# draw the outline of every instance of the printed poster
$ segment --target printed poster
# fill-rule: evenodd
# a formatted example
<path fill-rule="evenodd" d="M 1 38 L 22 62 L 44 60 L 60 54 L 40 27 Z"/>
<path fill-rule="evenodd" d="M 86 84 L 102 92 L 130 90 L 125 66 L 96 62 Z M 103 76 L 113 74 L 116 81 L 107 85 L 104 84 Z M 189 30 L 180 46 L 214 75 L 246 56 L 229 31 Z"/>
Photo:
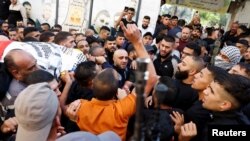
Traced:
<path fill-rule="evenodd" d="M 59 5 L 59 12 L 58 23 L 62 25 L 64 31 L 69 31 L 69 29 L 77 29 L 79 33 L 85 31 L 86 28 L 88 28 L 89 21 L 90 7 L 91 0 L 60 0 Z"/>
<path fill-rule="evenodd" d="M 24 7 L 26 10 L 27 16 L 29 20 L 29 21 L 33 21 L 38 27 L 43 23 L 49 23 L 51 27 L 54 26 L 56 17 L 55 12 L 56 14 L 56 0 L 20 0 L 20 2 Z"/>

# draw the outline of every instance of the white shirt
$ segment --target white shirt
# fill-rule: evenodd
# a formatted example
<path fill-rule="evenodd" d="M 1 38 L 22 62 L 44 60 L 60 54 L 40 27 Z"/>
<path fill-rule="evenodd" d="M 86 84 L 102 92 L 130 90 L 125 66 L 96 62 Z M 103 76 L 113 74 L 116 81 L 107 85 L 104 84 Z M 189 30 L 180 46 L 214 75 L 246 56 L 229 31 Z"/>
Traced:
<path fill-rule="evenodd" d="M 20 4 L 18 3 L 14 5 L 11 4 L 9 8 L 9 10 L 20 11 L 21 14 L 23 19 L 24 26 L 27 26 L 27 22 L 28 18 L 27 20 L 27 14 L 25 8 Z"/>
<path fill-rule="evenodd" d="M 142 36 L 147 32 L 151 32 L 153 36 L 154 32 L 154 29 L 151 27 L 150 26 L 145 29 L 140 26 L 139 29 L 141 32 Z"/>

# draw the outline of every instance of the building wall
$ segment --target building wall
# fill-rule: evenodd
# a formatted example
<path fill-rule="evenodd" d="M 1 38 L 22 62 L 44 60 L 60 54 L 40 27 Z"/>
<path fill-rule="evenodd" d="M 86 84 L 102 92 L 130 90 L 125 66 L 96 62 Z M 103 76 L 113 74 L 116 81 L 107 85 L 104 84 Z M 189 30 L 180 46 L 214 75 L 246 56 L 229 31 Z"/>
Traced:
<path fill-rule="evenodd" d="M 250 1 L 246 1 L 246 3 L 240 7 L 238 9 L 235 16 L 234 21 L 239 21 L 239 23 L 246 25 L 248 28 L 250 24 L 250 13 L 249 15 L 250 11 Z"/>

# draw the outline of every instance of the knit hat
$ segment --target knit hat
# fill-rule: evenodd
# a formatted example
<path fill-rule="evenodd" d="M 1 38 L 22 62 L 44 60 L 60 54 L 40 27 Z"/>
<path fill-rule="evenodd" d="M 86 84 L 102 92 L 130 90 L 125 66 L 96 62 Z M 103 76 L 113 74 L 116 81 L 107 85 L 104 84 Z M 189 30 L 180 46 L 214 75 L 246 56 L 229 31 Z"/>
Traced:
<path fill-rule="evenodd" d="M 241 56 L 240 51 L 237 47 L 233 46 L 225 46 L 227 47 L 223 47 L 220 52 L 227 56 L 232 64 L 235 65 L 240 62 L 240 60 Z"/>
<path fill-rule="evenodd" d="M 18 121 L 18 126 L 16 138 L 16 141 L 46 141 L 50 131 L 56 114 L 58 109 L 59 103 L 58 99 L 55 93 L 45 81 L 44 83 L 40 83 L 34 84 L 29 86 L 20 93 L 17 98 L 14 105 L 15 107 L 15 114 Z"/>

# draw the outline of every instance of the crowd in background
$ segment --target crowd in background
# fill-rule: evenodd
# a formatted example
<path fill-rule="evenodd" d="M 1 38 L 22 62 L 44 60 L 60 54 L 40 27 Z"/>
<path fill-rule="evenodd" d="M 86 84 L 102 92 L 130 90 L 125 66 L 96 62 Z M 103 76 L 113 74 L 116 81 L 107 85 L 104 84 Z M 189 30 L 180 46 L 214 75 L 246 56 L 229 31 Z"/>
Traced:
<path fill-rule="evenodd" d="M 41 141 L 50 140 L 64 141 L 85 139 L 89 141 L 104 140 L 116 141 L 120 140 L 125 141 L 133 138 L 135 127 L 136 99 L 137 94 L 135 90 L 136 84 L 137 58 L 149 58 L 148 71 L 148 78 L 144 92 L 145 101 L 142 116 L 142 134 L 145 141 L 155 140 L 168 141 L 178 140 L 183 141 L 201 141 L 208 140 L 208 125 L 249 125 L 250 115 L 249 111 L 250 103 L 250 35 L 249 28 L 234 21 L 228 31 L 202 25 L 199 15 L 194 15 L 190 24 L 174 15 L 165 14 L 159 16 L 156 27 L 152 28 L 149 16 L 145 15 L 142 21 L 142 25 L 138 25 L 133 19 L 135 12 L 134 8 L 125 9 L 113 27 L 102 26 L 98 32 L 92 25 L 82 33 L 75 29 L 63 32 L 61 24 L 52 25 L 43 22 L 39 28 L 32 22 L 28 21 L 21 5 L 15 4 L 16 0 L 11 0 L 10 6 L 5 10 L 10 14 L 0 12 L 0 44 L 0 52 L 6 55 L 0 54 L 0 58 L 2 58 L 0 74 L 1 128 L 0 140 L 7 140 L 28 141 L 37 140 Z M 34 54 L 30 54 L 27 50 L 17 49 L 8 50 L 3 47 L 3 43 L 20 42 L 30 44 L 41 42 L 48 44 L 55 44 L 81 52 L 87 59 L 81 62 L 72 70 L 60 70 L 60 76 L 56 76 L 39 65 L 39 61 Z"/>

